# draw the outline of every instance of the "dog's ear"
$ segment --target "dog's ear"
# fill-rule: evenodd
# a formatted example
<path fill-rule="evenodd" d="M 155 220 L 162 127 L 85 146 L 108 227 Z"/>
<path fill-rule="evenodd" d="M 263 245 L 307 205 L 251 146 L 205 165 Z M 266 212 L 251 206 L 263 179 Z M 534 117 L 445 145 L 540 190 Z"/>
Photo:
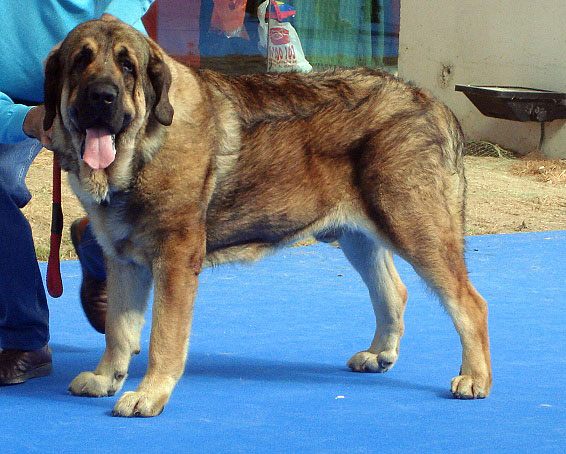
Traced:
<path fill-rule="evenodd" d="M 51 51 L 45 63 L 44 99 L 45 116 L 44 114 L 43 128 L 46 131 L 51 128 L 55 118 L 60 101 L 61 91 L 61 76 L 60 53 L 59 46 Z"/>
<path fill-rule="evenodd" d="M 172 79 L 171 73 L 167 64 L 163 61 L 162 52 L 158 46 L 152 41 L 148 39 L 151 51 L 147 70 L 147 74 L 156 97 L 153 111 L 156 118 L 162 125 L 169 126 L 172 122 L 174 110 L 169 101 L 168 93 L 171 85 Z"/>
<path fill-rule="evenodd" d="M 104 13 L 101 17 L 100 19 L 104 21 L 118 21 L 120 20 L 116 17 L 108 13 Z"/>

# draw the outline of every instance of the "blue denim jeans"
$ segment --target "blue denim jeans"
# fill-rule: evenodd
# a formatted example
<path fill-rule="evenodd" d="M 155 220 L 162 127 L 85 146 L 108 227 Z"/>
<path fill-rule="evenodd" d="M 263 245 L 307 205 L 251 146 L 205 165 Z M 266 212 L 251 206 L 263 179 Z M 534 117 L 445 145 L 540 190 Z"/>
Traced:
<path fill-rule="evenodd" d="M 95 278 L 101 280 L 106 280 L 106 271 L 104 258 L 102 250 L 96 239 L 91 227 L 90 222 L 86 227 L 81 238 L 77 251 L 83 270 L 91 274 Z"/>
<path fill-rule="evenodd" d="M 20 209 L 29 202 L 31 195 L 25 183 L 25 178 L 30 165 L 42 147 L 37 140 L 29 139 L 15 144 L 0 144 L 0 347 L 6 349 L 33 350 L 38 349 L 46 345 L 49 339 L 49 315 L 44 287 L 37 260 L 30 225 Z"/>

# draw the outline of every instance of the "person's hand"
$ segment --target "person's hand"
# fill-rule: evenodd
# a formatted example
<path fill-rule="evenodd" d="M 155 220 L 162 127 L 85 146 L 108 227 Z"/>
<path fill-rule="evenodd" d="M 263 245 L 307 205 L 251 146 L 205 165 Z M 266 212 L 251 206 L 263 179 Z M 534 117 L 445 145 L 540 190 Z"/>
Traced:
<path fill-rule="evenodd" d="M 38 139 L 44 148 L 50 149 L 51 143 L 51 134 L 52 130 L 44 131 L 43 126 L 43 121 L 45 113 L 44 107 L 42 104 L 31 109 L 26 116 L 23 125 L 23 131 L 27 136 Z"/>

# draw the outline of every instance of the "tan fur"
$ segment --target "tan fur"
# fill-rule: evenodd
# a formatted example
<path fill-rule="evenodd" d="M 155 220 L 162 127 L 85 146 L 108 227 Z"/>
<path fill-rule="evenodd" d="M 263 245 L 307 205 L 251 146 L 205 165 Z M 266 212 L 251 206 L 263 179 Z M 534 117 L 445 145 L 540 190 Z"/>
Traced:
<path fill-rule="evenodd" d="M 69 386 L 72 394 L 96 396 L 115 394 L 123 385 L 131 356 L 139 351 L 139 338 L 151 282 L 155 287 L 148 372 L 135 392 L 124 394 L 115 406 L 114 414 L 152 416 L 161 412 L 184 369 L 199 273 L 203 266 L 234 261 L 250 261 L 310 234 L 326 241 L 336 239 L 368 287 L 376 318 L 376 332 L 368 350 L 353 355 L 348 364 L 354 371 L 385 372 L 397 361 L 407 292 L 393 264 L 392 251 L 406 258 L 439 296 L 460 335 L 463 348 L 461 374 L 452 381 L 452 393 L 458 398 L 482 398 L 490 394 L 491 380 L 486 303 L 469 282 L 463 256 L 464 182 L 461 129 L 451 112 L 429 94 L 386 73 L 364 69 L 309 74 L 263 75 L 232 77 L 182 66 L 167 56 L 158 45 L 119 21 L 90 21 L 76 28 L 49 58 L 46 65 L 46 128 L 53 124 L 55 153 L 63 168 L 69 172 L 71 185 L 86 209 L 107 259 L 109 304 L 105 352 L 95 372 L 82 372 Z M 80 118 L 89 86 L 104 77 L 119 89 L 113 113 L 101 121 L 123 125 L 116 133 L 117 158 L 106 170 L 91 170 L 81 158 L 82 129 Z"/>

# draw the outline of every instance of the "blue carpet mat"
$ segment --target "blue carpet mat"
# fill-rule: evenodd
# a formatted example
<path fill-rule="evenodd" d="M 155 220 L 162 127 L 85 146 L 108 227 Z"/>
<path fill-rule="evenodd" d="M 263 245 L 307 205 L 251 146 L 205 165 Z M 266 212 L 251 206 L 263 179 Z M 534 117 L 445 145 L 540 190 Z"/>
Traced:
<path fill-rule="evenodd" d="M 457 401 L 450 397 L 449 384 L 460 364 L 460 341 L 446 313 L 405 262 L 395 259 L 409 293 L 405 332 L 397 365 L 386 374 L 352 374 L 344 364 L 354 352 L 368 347 L 374 331 L 373 313 L 366 289 L 339 249 L 326 245 L 287 249 L 256 264 L 225 266 L 203 272 L 197 300 L 188 366 L 163 413 L 156 418 L 142 419 L 111 418 L 111 409 L 119 396 L 98 399 L 73 397 L 65 389 L 77 373 L 94 368 L 104 350 L 104 338 L 89 327 L 77 302 L 81 271 L 77 261 L 63 262 L 64 297 L 50 301 L 54 373 L 18 386 L 0 388 L 0 453 L 142 452 L 249 453 L 488 452 L 566 452 L 566 341 L 565 295 L 566 291 L 566 231 L 549 232 L 469 237 L 467 256 L 472 282 L 489 302 L 494 387 L 490 398 L 478 401 Z M 133 359 L 124 390 L 135 390 L 146 369 L 150 327 L 147 323 L 142 335 L 142 353 Z"/>

